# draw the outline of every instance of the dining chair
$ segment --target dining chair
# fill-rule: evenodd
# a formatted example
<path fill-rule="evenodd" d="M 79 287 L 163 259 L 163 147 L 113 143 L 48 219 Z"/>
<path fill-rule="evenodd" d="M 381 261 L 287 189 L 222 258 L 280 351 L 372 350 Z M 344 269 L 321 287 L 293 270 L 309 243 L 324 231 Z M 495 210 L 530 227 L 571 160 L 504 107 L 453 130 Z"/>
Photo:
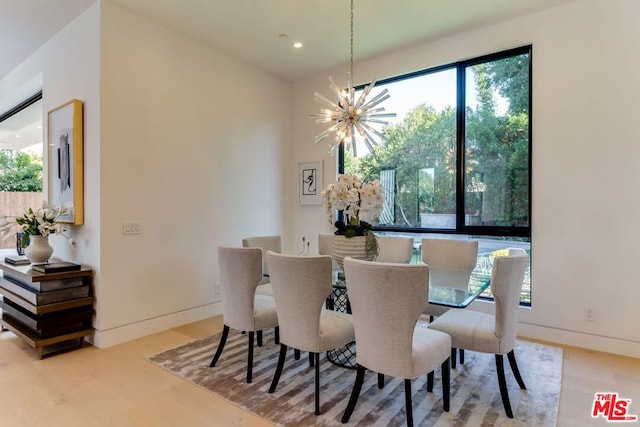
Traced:
<path fill-rule="evenodd" d="M 355 330 L 357 369 L 354 386 L 341 422 L 348 422 L 355 408 L 367 369 L 378 373 L 378 388 L 383 386 L 384 374 L 404 379 L 407 425 L 413 426 L 411 380 L 427 373 L 427 392 L 433 391 L 434 370 L 441 366 L 443 410 L 449 412 L 450 368 L 449 360 L 451 340 L 447 334 L 429 329 L 424 322 L 418 322 L 428 298 L 429 266 L 421 264 L 405 264 L 373 262 L 346 258 L 344 262 Z"/>
<path fill-rule="evenodd" d="M 527 254 L 525 249 L 521 248 L 516 248 L 510 247 L 512 248 L 507 248 L 508 252 L 508 256 L 520 255 L 524 255 Z"/>
<path fill-rule="evenodd" d="M 503 355 L 507 354 L 510 365 L 515 378 L 521 389 L 527 389 L 518 369 L 514 351 L 516 343 L 517 314 L 524 275 L 529 263 L 529 257 L 526 253 L 512 256 L 496 257 L 493 262 L 490 287 L 495 301 L 493 315 L 465 309 L 454 309 L 450 310 L 430 323 L 429 328 L 450 334 L 452 342 L 452 355 L 456 348 L 495 354 L 496 367 L 499 387 L 506 414 L 509 418 L 513 418 L 504 371 Z"/>
<path fill-rule="evenodd" d="M 262 345 L 262 329 L 274 327 L 276 344 L 278 343 L 278 320 L 274 298 L 270 296 L 256 294 L 256 289 L 261 279 L 262 273 L 262 257 L 260 248 L 246 248 L 218 247 L 218 254 L 220 277 L 220 287 L 222 300 L 223 330 L 216 352 L 209 366 L 214 368 L 223 351 L 230 329 L 234 329 L 248 332 L 247 369 L 246 381 L 251 384 L 252 378 L 254 334 L 257 331 L 258 345 Z"/>
<path fill-rule="evenodd" d="M 260 284 L 256 291 L 257 294 L 269 295 L 273 295 L 273 292 L 270 283 L 268 267 L 265 256 L 266 251 L 271 250 L 278 253 L 282 252 L 281 247 L 281 236 L 277 235 L 268 235 L 264 236 L 257 236 L 247 237 L 242 240 L 242 247 L 257 247 L 262 249 L 262 276 Z"/>
<path fill-rule="evenodd" d="M 429 276 L 430 286 L 436 286 L 453 287 L 461 289 L 467 289 L 472 271 L 475 269 L 477 262 L 478 244 L 477 240 L 448 239 L 430 238 L 423 238 L 421 251 L 422 257 L 422 261 L 429 266 Z M 425 313 L 433 317 L 441 315 L 450 308 L 441 306 L 428 303 Z"/>
<path fill-rule="evenodd" d="M 332 239 L 335 237 L 335 234 L 318 234 L 318 255 L 327 255 L 332 256 Z M 339 268 L 336 262 L 332 257 L 332 266 L 333 270 L 337 270 Z"/>
<path fill-rule="evenodd" d="M 316 256 L 303 256 L 279 254 L 268 250 L 267 258 L 279 321 L 280 339 L 280 351 L 277 367 L 268 393 L 275 393 L 282 372 L 288 347 L 308 352 L 313 356 L 313 364 L 315 368 L 315 414 L 320 415 L 320 369 L 319 354 L 352 342 L 355 338 L 351 315 L 324 309 L 323 306 L 332 289 L 331 275 L 332 277 L 331 257 L 322 255 Z"/>
<path fill-rule="evenodd" d="M 471 274 L 477 264 L 478 240 L 472 240 L 428 238 L 423 238 L 421 253 L 423 262 L 429 265 L 430 286 L 452 287 L 467 290 Z M 441 315 L 450 309 L 449 307 L 429 303 L 423 313 L 430 316 L 430 322 L 437 316 Z M 451 365 L 454 369 L 456 365 L 456 353 L 452 351 L 451 360 Z M 460 363 L 464 364 L 464 349 L 459 349 Z"/>
<path fill-rule="evenodd" d="M 409 264 L 413 256 L 413 249 L 414 241 L 413 237 L 408 236 L 390 235 L 384 235 L 380 236 L 377 236 L 379 251 L 375 261 L 389 263 L 402 263 Z"/>

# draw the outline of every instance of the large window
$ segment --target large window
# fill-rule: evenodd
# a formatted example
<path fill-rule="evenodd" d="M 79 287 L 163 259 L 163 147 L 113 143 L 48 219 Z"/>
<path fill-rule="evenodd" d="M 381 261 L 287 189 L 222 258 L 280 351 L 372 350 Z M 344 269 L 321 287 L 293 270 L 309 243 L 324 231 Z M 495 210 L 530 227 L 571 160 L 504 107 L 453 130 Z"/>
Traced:
<path fill-rule="evenodd" d="M 380 81 L 373 93 L 386 87 L 392 97 L 384 103 L 385 110 L 398 114 L 382 131 L 384 138 L 371 154 L 363 147 L 358 147 L 359 158 L 341 148 L 338 167 L 339 172 L 355 173 L 367 180 L 379 179 L 385 190 L 385 205 L 378 223 L 373 228 L 378 232 L 398 232 L 414 235 L 417 243 L 420 237 L 435 234 L 455 234 L 457 238 L 473 238 L 479 240 L 478 264 L 473 276 L 479 284 L 490 275 L 493 256 L 505 253 L 505 248 L 518 247 L 530 251 L 531 221 L 530 187 L 531 177 L 531 45 L 471 59 Z M 522 287 L 521 304 L 531 305 L 531 284 L 528 272 Z"/>
<path fill-rule="evenodd" d="M 388 88 L 392 98 L 385 102 L 386 110 L 397 113 L 395 120 L 383 129 L 384 140 L 373 152 L 356 158 L 349 152 L 342 152 L 340 170 L 358 174 L 366 180 L 379 179 L 386 190 L 386 204 L 377 226 L 378 230 L 432 232 L 499 236 L 530 237 L 530 103 L 531 46 L 527 46 L 382 81 L 376 88 Z M 358 153 L 368 153 L 364 148 Z"/>
<path fill-rule="evenodd" d="M 42 122 L 43 110 L 42 93 L 38 92 L 9 110 L 4 112 L 0 111 L 0 214 L 12 216 L 21 215 L 30 207 L 35 208 L 42 206 L 43 168 L 43 137 Z M 0 248 L 10 248 L 15 247 L 15 241 L 6 239 L 0 241 Z"/>

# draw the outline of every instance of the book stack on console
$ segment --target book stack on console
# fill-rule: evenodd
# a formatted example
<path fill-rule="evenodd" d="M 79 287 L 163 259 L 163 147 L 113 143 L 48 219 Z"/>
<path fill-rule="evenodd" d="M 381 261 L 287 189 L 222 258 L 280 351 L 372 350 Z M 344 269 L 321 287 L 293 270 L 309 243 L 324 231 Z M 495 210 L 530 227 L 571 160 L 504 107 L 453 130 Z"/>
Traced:
<path fill-rule="evenodd" d="M 71 299 L 78 298 L 89 297 L 89 286 L 85 284 L 83 277 L 79 277 L 68 279 L 51 280 L 41 281 L 27 281 L 19 276 L 11 274 L 5 271 L 3 274 L 3 279 L 0 283 L 0 287 L 36 306 L 64 301 Z"/>
<path fill-rule="evenodd" d="M 0 293 L 4 298 L 2 306 L 2 319 L 17 324 L 25 331 L 34 336 L 46 338 L 89 328 L 91 324 L 92 314 L 92 305 L 89 276 L 80 271 L 78 275 L 67 273 L 81 270 L 81 266 L 78 264 L 53 262 L 48 264 L 38 265 L 32 265 L 30 270 L 3 268 L 2 275 L 0 279 Z M 33 274 L 39 268 L 41 272 Z"/>
<path fill-rule="evenodd" d="M 24 255 L 18 255 L 14 256 L 6 256 L 4 260 L 7 264 L 18 266 L 23 265 L 29 265 L 30 263 L 29 259 Z"/>
<path fill-rule="evenodd" d="M 81 265 L 69 262 L 53 262 L 49 263 L 39 264 L 34 264 L 31 266 L 32 270 L 42 273 L 55 273 L 71 271 L 77 271 L 81 269 Z"/>

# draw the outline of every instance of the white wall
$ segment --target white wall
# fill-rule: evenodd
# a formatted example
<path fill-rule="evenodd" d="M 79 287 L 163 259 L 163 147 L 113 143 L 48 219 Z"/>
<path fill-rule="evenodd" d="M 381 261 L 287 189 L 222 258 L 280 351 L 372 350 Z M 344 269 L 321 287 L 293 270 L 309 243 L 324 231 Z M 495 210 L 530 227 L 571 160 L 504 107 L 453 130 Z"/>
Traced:
<path fill-rule="evenodd" d="M 217 245 L 239 245 L 243 237 L 255 234 L 281 234 L 283 226 L 283 194 L 281 174 L 290 125 L 289 111 L 290 85 L 285 82 L 134 14 L 109 2 L 102 2 L 102 97 L 101 158 L 102 252 L 101 286 L 98 296 L 100 308 L 95 326 L 101 336 L 103 346 L 221 312 L 215 303 L 214 287 L 218 280 Z M 123 221 L 141 221 L 141 235 L 122 235 Z"/>
<path fill-rule="evenodd" d="M 520 333 L 525 336 L 610 352 L 640 357 L 640 316 L 636 307 L 640 298 L 638 257 L 640 233 L 634 223 L 640 207 L 635 187 L 640 149 L 637 121 L 640 87 L 637 71 L 640 67 L 640 57 L 635 54 L 634 43 L 640 39 L 640 28 L 635 21 L 640 12 L 640 3 L 633 0 L 581 0 L 537 14 L 396 52 L 367 61 L 355 61 L 356 80 L 388 77 L 527 44 L 533 44 L 533 129 L 532 308 L 520 310 Z M 330 73 L 338 83 L 346 80 L 346 67 L 295 84 L 293 91 L 293 148 L 288 180 L 295 183 L 297 162 L 325 159 L 325 186 L 335 174 L 334 159 L 326 154 L 327 146 L 317 147 L 312 140 L 324 128 L 305 117 L 320 107 L 313 100 L 314 90 L 329 96 L 326 79 Z M 294 189 L 288 192 L 287 208 L 295 212 L 289 234 L 289 245 L 296 245 L 302 235 L 315 237 L 319 232 L 331 231 L 321 207 L 298 206 Z M 585 306 L 594 307 L 595 322 L 587 322 L 584 317 Z M 487 310 L 486 304 L 476 303 L 476 309 Z"/>
<path fill-rule="evenodd" d="M 290 84 L 129 12 L 107 1 L 100 1 L 66 27 L 0 82 L 0 106 L 37 86 L 42 86 L 45 112 L 75 97 L 84 101 L 85 177 L 85 225 L 72 227 L 70 232 L 79 242 L 74 249 L 60 237 L 52 239 L 56 256 L 85 264 L 95 269 L 96 310 L 93 343 L 100 348 L 221 313 L 215 290 L 218 280 L 217 245 L 240 245 L 242 237 L 258 234 L 282 234 L 285 219 L 282 171 L 286 162 L 290 128 Z M 123 221 L 141 221 L 142 234 L 123 236 Z"/>

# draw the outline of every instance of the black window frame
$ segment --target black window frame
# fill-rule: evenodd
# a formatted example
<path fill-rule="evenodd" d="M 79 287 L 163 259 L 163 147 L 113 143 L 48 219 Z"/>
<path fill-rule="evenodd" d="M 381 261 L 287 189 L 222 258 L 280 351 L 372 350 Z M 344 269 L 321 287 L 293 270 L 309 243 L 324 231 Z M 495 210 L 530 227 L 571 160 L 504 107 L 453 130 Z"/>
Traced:
<path fill-rule="evenodd" d="M 456 225 L 455 229 L 411 227 L 373 226 L 373 231 L 473 235 L 525 238 L 531 239 L 532 187 L 532 132 L 533 116 L 532 103 L 533 49 L 531 44 L 523 46 L 447 64 L 384 79 L 377 81 L 378 86 L 450 69 L 456 69 L 457 94 L 456 115 L 456 148 L 457 152 L 456 165 Z M 486 62 L 495 61 L 527 53 L 529 59 L 528 104 L 528 142 L 528 226 L 512 227 L 484 225 L 465 225 L 464 201 L 465 193 L 464 183 L 466 106 L 466 68 Z M 338 173 L 344 174 L 344 147 L 341 143 L 338 152 Z M 356 90 L 362 90 L 367 84 L 363 84 L 355 87 Z"/>

